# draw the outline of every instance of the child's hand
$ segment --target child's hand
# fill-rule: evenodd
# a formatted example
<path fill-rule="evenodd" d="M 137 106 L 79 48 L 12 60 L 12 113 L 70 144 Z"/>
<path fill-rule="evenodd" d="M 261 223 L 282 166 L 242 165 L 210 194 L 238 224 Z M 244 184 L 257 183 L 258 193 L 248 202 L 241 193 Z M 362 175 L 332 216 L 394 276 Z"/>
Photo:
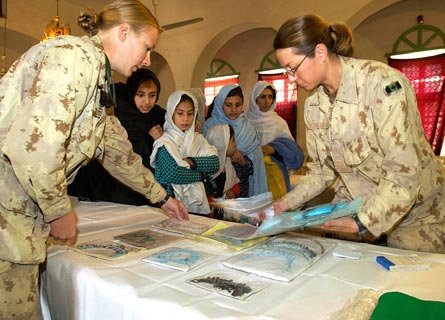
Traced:
<path fill-rule="evenodd" d="M 245 161 L 242 153 L 241 153 L 237 148 L 234 153 L 231 157 L 231 161 L 240 165 L 243 166 L 245 165 Z"/>
<path fill-rule="evenodd" d="M 226 199 L 232 199 L 236 198 L 236 193 L 231 189 L 230 189 L 226 191 L 225 194 Z"/>
<path fill-rule="evenodd" d="M 162 136 L 163 132 L 163 130 L 161 126 L 160 125 L 156 125 L 152 127 L 148 132 L 153 139 L 156 140 Z"/>
<path fill-rule="evenodd" d="M 268 145 L 265 145 L 261 147 L 262 149 L 263 154 L 266 155 L 273 155 L 275 152 L 274 148 L 272 146 Z"/>

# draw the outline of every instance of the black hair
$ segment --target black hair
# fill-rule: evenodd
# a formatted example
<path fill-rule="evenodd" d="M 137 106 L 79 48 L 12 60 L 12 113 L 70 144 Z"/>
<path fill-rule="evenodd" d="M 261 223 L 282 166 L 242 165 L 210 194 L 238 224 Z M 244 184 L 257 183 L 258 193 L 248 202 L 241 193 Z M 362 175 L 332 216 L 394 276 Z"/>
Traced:
<path fill-rule="evenodd" d="M 241 86 L 238 86 L 231 90 L 230 90 L 226 97 L 226 98 L 236 96 L 242 97 L 241 98 L 244 103 L 244 97 L 243 92 Z"/>

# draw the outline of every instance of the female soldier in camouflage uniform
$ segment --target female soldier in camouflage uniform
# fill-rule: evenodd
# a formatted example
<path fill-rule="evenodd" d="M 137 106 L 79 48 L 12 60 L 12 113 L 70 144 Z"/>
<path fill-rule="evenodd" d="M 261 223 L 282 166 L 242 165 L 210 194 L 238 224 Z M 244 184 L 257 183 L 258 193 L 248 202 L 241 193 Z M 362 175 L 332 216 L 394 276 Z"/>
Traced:
<path fill-rule="evenodd" d="M 16 61 L 0 82 L 0 319 L 40 319 L 38 292 L 38 266 L 46 257 L 45 242 L 49 232 L 56 238 L 76 242 L 77 218 L 67 193 L 67 185 L 81 165 L 96 157 L 113 176 L 146 196 L 153 203 L 158 203 L 168 216 L 187 219 L 188 214 L 183 204 L 172 198 L 168 198 L 164 189 L 155 181 L 151 172 L 142 165 L 141 158 L 133 152 L 124 129 L 114 117 L 106 116 L 104 107 L 108 106 L 106 90 L 109 80 L 108 60 L 112 69 L 126 76 L 144 65 L 150 65 L 150 53 L 155 46 L 159 35 L 158 24 L 148 9 L 137 0 L 116 0 L 102 11 L 99 15 L 91 14 L 84 15 L 81 20 L 84 26 L 97 34 L 90 38 L 68 36 L 58 37 L 33 47 Z"/>
<path fill-rule="evenodd" d="M 380 62 L 348 58 L 352 53 L 350 29 L 343 23 L 329 24 L 316 15 L 307 15 L 286 21 L 275 36 L 274 45 L 279 63 L 286 68 L 289 80 L 308 91 L 315 90 L 314 94 L 305 101 L 305 118 L 308 154 L 311 160 L 308 164 L 309 172 L 294 189 L 275 204 L 276 212 L 298 207 L 319 194 L 336 181 L 336 197 L 333 201 L 363 198 L 361 210 L 354 216 L 330 221 L 323 226 L 327 229 L 352 233 L 368 233 L 375 238 L 386 233 L 389 246 L 420 251 L 445 253 L 445 225 L 444 168 L 425 139 L 416 102 L 416 98 L 408 80 L 398 71 Z"/>

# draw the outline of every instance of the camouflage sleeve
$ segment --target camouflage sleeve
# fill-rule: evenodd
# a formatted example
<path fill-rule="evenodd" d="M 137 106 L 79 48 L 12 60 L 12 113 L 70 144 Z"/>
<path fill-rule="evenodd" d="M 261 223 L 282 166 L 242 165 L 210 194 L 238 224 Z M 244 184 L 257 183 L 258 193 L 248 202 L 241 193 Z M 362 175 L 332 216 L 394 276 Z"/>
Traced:
<path fill-rule="evenodd" d="M 6 136 L 3 150 L 9 159 L 16 175 L 28 193 L 38 204 L 44 216 L 46 222 L 52 221 L 72 210 L 70 199 L 67 193 L 65 171 L 66 146 L 76 114 L 76 108 L 84 105 L 93 88 L 89 84 L 94 74 L 94 68 L 89 64 L 78 63 L 82 57 L 87 57 L 86 52 L 80 48 L 65 44 L 43 50 L 37 58 L 30 62 L 26 61 L 26 55 L 22 58 L 21 63 L 28 63 L 33 70 L 28 73 L 33 78 L 25 80 L 30 82 L 29 91 L 26 86 L 21 89 L 21 100 L 18 104 L 17 112 Z"/>
<path fill-rule="evenodd" d="M 390 94 L 384 94 L 384 81 L 375 81 L 373 89 L 375 93 L 370 104 L 373 108 L 374 126 L 379 145 L 384 155 L 381 168 L 382 173 L 376 193 L 365 198 L 362 209 L 358 216 L 361 221 L 371 233 L 377 236 L 393 228 L 395 224 L 407 214 L 415 202 L 420 188 L 420 173 L 421 167 L 419 141 L 419 133 L 422 134 L 418 111 L 414 93 L 408 81 L 401 77 L 394 76 L 403 87 Z M 370 83 L 368 87 L 372 88 L 374 84 Z"/>
<path fill-rule="evenodd" d="M 308 155 L 310 160 L 307 164 L 308 170 L 307 174 L 300 177 L 297 184 L 294 189 L 284 196 L 284 201 L 288 204 L 291 209 L 296 209 L 308 201 L 320 194 L 331 185 L 336 180 L 336 175 L 332 168 L 329 167 L 325 162 L 327 153 L 322 153 L 317 151 L 317 138 L 312 129 L 306 129 L 306 138 Z M 308 128 L 307 123 L 305 128 Z"/>
<path fill-rule="evenodd" d="M 107 116 L 106 119 L 104 139 L 105 147 L 103 156 L 100 160 L 107 171 L 117 179 L 131 188 L 144 195 L 153 203 L 156 203 L 165 197 L 166 193 L 162 187 L 155 179 L 151 171 L 142 164 L 142 158 L 137 154 L 133 150 L 126 131 L 115 116 Z"/>

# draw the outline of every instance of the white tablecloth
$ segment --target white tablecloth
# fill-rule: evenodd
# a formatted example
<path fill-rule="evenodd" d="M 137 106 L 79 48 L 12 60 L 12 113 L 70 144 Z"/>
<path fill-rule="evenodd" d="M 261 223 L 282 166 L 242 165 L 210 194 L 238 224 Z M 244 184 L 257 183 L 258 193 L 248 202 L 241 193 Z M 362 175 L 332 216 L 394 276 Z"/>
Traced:
<path fill-rule="evenodd" d="M 270 286 L 243 301 L 209 292 L 186 283 L 186 279 L 213 271 L 226 269 L 219 263 L 232 253 L 200 243 L 184 240 L 183 245 L 207 250 L 218 256 L 209 263 L 186 272 L 157 267 L 141 261 L 142 256 L 135 256 L 114 262 L 94 258 L 69 250 L 50 250 L 46 270 L 42 275 L 42 305 L 44 318 L 53 320 L 86 319 L 96 320 L 129 319 L 277 319 L 325 319 L 334 312 L 342 308 L 346 301 L 356 295 L 359 290 L 367 288 L 384 291 L 399 291 L 421 299 L 445 301 L 445 255 L 417 253 L 432 265 L 429 271 L 388 272 L 375 262 L 376 255 L 385 254 L 406 254 L 411 252 L 384 247 L 336 240 L 338 248 L 344 248 L 362 253 L 362 258 L 358 260 L 336 257 L 330 252 L 305 272 L 289 283 L 285 283 L 269 280 Z M 96 239 L 110 239 L 115 235 L 148 227 L 166 218 L 160 210 L 147 207 L 136 207 L 106 203 L 95 203 L 81 202 L 74 205 L 79 217 L 79 243 Z M 192 218 L 200 223 L 215 224 L 216 220 L 193 216 Z"/>

